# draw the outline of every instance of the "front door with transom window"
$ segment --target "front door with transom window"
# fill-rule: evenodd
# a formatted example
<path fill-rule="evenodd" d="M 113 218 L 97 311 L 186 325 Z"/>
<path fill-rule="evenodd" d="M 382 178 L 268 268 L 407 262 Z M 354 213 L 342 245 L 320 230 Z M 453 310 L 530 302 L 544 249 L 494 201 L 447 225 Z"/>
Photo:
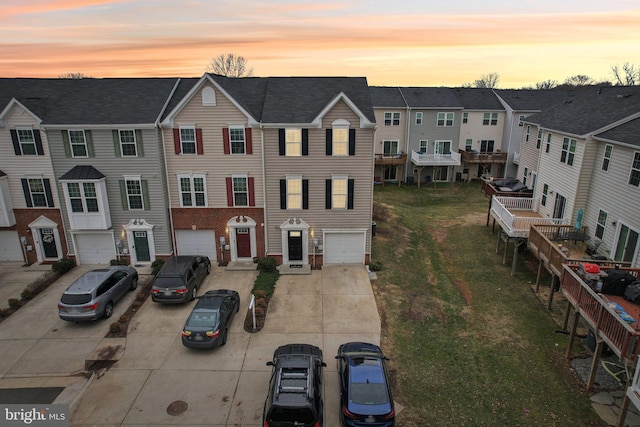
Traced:
<path fill-rule="evenodd" d="M 302 233 L 302 231 L 298 230 L 290 230 L 288 233 L 288 243 L 289 261 L 292 262 L 302 261 L 303 259 Z"/>
<path fill-rule="evenodd" d="M 236 234 L 237 256 L 239 258 L 251 258 L 251 243 L 250 239 L 249 228 L 236 228 Z"/>
<path fill-rule="evenodd" d="M 40 230 L 42 245 L 43 252 L 45 258 L 58 258 L 58 254 L 55 241 L 54 232 L 52 228 L 41 228 Z"/>
<path fill-rule="evenodd" d="M 134 231 L 134 242 L 136 254 L 137 261 L 146 262 L 150 261 L 150 254 L 148 240 L 146 231 Z"/>

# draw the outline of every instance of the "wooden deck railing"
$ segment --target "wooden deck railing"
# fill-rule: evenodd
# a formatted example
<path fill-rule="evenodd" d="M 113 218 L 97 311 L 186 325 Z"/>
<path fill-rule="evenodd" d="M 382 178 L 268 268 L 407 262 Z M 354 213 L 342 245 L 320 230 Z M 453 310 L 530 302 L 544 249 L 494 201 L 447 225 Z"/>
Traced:
<path fill-rule="evenodd" d="M 537 212 L 537 199 L 520 197 L 493 196 L 490 210 L 491 214 L 500 224 L 509 237 L 528 237 L 531 225 L 544 224 L 560 224 L 564 223 L 564 219 L 540 217 L 538 216 L 518 216 L 517 211 L 524 211 Z"/>
<path fill-rule="evenodd" d="M 508 153 L 504 152 L 473 152 L 462 150 L 458 150 L 461 156 L 463 161 L 467 163 L 506 163 L 507 159 Z"/>
<path fill-rule="evenodd" d="M 617 354 L 620 359 L 625 359 L 632 361 L 636 359 L 640 348 L 638 344 L 639 332 L 635 327 L 627 323 L 620 317 L 603 297 L 590 288 L 576 272 L 580 266 L 577 265 L 565 265 L 563 271 L 561 279 L 563 294 L 567 299 L 583 317 L 599 337 Z M 639 276 L 640 269 L 625 269 L 637 277 Z"/>
<path fill-rule="evenodd" d="M 574 226 L 568 225 L 542 224 L 534 224 L 530 228 L 528 245 L 534 255 L 544 263 L 551 270 L 554 275 L 561 277 L 563 270 L 563 266 L 567 261 L 569 255 L 562 250 L 561 246 L 553 241 L 566 236 L 580 237 L 583 241 L 587 234 L 587 227 L 583 226 L 580 230 L 575 230 Z M 570 234 L 574 232 L 578 234 Z"/>
<path fill-rule="evenodd" d="M 402 152 L 398 154 L 375 154 L 374 161 L 375 165 L 405 165 L 407 158 L 407 154 Z"/>

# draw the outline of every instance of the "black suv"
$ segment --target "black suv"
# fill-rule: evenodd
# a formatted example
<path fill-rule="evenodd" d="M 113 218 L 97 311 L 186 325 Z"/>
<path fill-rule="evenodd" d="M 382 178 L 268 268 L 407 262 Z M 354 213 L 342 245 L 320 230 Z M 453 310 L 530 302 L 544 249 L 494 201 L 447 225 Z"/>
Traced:
<path fill-rule="evenodd" d="M 204 280 L 205 276 L 209 274 L 211 269 L 211 262 L 207 256 L 191 255 L 184 255 L 182 256 L 173 256 L 167 259 L 157 276 L 151 290 L 152 299 L 154 302 L 171 303 L 180 303 L 193 300 L 197 295 L 197 291 Z"/>
<path fill-rule="evenodd" d="M 322 359 L 322 350 L 315 346 L 307 344 L 287 344 L 276 349 L 272 360 L 266 364 L 273 367 L 269 388 L 269 393 L 265 402 L 263 417 L 263 427 L 321 427 L 323 423 L 322 378 L 322 370 L 326 365 Z"/>

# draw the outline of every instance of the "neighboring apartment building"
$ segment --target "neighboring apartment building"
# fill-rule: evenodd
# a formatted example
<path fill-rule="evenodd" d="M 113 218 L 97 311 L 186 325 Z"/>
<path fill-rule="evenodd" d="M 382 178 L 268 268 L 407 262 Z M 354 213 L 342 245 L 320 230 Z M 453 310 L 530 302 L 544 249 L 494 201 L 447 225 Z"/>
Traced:
<path fill-rule="evenodd" d="M 166 200 L 166 185 L 162 147 L 157 121 L 176 83 L 175 79 L 3 79 L 4 93 L 9 94 L 27 90 L 32 109 L 25 109 L 14 99 L 5 109 L 8 127 L 14 137 L 15 156 L 3 156 L 2 168 L 8 178 L 9 188 L 14 188 L 12 197 L 17 230 L 22 231 L 27 220 L 30 231 L 29 245 L 36 246 L 37 262 L 54 261 L 63 257 L 72 257 L 80 264 L 105 264 L 120 256 L 135 264 L 150 264 L 158 255 L 167 256 L 172 252 L 171 230 Z M 30 151 L 23 138 L 30 125 L 36 144 L 34 159 L 43 156 L 38 163 L 21 161 Z M 36 213 L 45 203 L 59 214 Z M 24 198 L 17 197 L 15 188 L 21 181 Z M 15 121 L 16 113 L 24 118 L 22 122 Z M 22 147 L 22 155 L 18 155 L 18 146 Z"/>
<path fill-rule="evenodd" d="M 640 87 L 607 87 L 582 89 L 563 102 L 547 108 L 542 112 L 524 119 L 524 127 L 530 131 L 528 141 L 526 130 L 522 142 L 520 164 L 517 177 L 535 191 L 533 198 L 540 201 L 538 212 L 548 217 L 565 218 L 572 224 L 578 219 L 578 210 L 583 211 L 582 225 L 588 226 L 589 234 L 603 241 L 599 251 L 616 260 L 631 261 L 635 266 L 639 265 L 638 255 L 640 226 L 640 217 L 637 213 L 640 209 L 640 148 L 637 135 L 640 112 Z"/>

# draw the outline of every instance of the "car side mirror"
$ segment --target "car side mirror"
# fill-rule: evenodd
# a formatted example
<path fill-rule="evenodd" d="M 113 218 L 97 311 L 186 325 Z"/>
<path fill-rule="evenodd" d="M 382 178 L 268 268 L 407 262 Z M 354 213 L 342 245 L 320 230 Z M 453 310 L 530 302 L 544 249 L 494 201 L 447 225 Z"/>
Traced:
<path fill-rule="evenodd" d="M 267 362 L 266 363 L 267 366 L 272 366 L 274 365 L 273 361 L 269 361 Z"/>
<path fill-rule="evenodd" d="M 344 356 L 337 355 L 336 354 L 335 359 L 344 359 Z"/>
<path fill-rule="evenodd" d="M 389 358 L 385 356 L 382 358 L 386 361 L 390 361 L 390 358 Z"/>
<path fill-rule="evenodd" d="M 327 367 L 327 364 L 324 362 L 323 362 L 320 364 L 324 367 Z"/>

